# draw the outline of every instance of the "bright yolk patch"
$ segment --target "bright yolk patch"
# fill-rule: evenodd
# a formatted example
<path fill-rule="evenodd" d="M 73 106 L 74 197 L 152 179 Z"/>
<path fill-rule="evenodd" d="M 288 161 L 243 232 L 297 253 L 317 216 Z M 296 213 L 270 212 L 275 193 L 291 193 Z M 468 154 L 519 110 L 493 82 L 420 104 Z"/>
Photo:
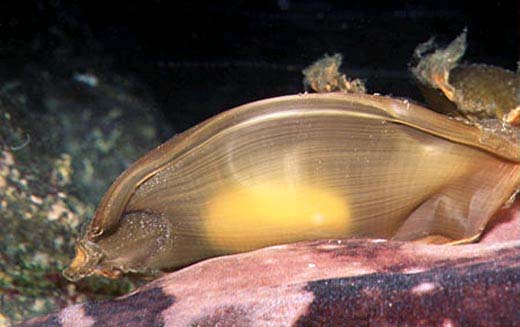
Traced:
<path fill-rule="evenodd" d="M 348 229 L 349 217 L 349 212 L 346 200 L 342 197 L 322 189 L 305 186 L 286 186 L 275 183 L 265 183 L 248 188 L 242 187 L 234 188 L 220 193 L 210 200 L 205 222 L 205 232 L 210 243 L 217 249 L 229 252 L 237 252 L 250 250 L 274 244 L 278 244 L 311 239 L 340 237 L 345 235 Z"/>

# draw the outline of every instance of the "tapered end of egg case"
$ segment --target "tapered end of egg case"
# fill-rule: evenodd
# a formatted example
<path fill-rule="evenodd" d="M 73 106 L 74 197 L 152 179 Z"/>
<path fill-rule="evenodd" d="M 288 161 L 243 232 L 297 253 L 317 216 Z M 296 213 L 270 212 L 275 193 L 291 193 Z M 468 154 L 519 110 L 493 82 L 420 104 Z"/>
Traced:
<path fill-rule="evenodd" d="M 76 245 L 76 253 L 74 258 L 70 265 L 62 272 L 63 276 L 70 281 L 74 282 L 94 274 L 99 274 L 111 278 L 117 278 L 122 274 L 118 271 L 106 271 L 102 270 L 97 267 L 98 263 L 102 260 L 103 254 L 100 248 L 95 243 L 85 240 L 79 240 Z"/>

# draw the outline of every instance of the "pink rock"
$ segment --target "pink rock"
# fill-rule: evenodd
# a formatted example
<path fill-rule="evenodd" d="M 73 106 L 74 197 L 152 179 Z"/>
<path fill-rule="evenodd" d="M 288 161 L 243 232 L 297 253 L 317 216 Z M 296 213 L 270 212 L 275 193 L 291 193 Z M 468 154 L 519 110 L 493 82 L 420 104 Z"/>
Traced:
<path fill-rule="evenodd" d="M 125 296 L 110 301 L 86 303 L 66 308 L 59 312 L 27 321 L 19 326 L 313 326 L 509 326 L 520 325 L 520 201 L 498 213 L 496 221 L 478 244 L 455 246 L 430 245 L 378 240 L 327 240 L 276 246 L 248 253 L 211 259 L 164 276 Z"/>

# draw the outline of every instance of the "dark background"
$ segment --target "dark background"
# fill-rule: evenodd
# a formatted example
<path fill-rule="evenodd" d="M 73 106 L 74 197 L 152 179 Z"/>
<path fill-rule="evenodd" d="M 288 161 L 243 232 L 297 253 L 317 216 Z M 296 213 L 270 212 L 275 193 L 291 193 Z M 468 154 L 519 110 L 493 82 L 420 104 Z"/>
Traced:
<path fill-rule="evenodd" d="M 0 6 L 0 68 L 4 77 L 15 77 L 36 67 L 66 77 L 75 72 L 91 72 L 100 76 L 113 72 L 134 77 L 147 87 L 168 119 L 179 129 L 184 129 L 216 112 L 246 102 L 267 97 L 303 91 L 301 69 L 324 55 L 338 52 L 344 55 L 343 71 L 349 76 L 366 79 L 369 92 L 406 96 L 420 100 L 420 95 L 410 77 L 408 66 L 414 48 L 434 35 L 441 44 L 450 41 L 468 28 L 468 50 L 464 60 L 492 64 L 515 70 L 519 47 L 519 5 L 515 2 L 458 2 L 437 0 L 416 2 L 322 1 L 241 1 L 237 0 L 219 1 L 67 1 L 66 0 L 3 2 Z"/>

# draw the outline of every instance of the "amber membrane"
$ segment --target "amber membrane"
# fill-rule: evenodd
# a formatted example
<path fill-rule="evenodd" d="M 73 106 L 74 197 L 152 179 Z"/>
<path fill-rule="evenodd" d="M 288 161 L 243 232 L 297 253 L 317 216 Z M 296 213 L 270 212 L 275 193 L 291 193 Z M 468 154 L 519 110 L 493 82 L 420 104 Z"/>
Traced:
<path fill-rule="evenodd" d="M 120 176 L 105 195 L 90 226 L 84 238 L 98 245 L 103 255 L 97 265 L 105 270 L 144 271 L 171 269 L 214 256 L 251 250 L 270 245 L 313 239 L 357 237 L 415 240 L 437 236 L 447 242 L 475 238 L 482 232 L 490 218 L 517 189 L 520 173 L 518 144 L 501 135 L 456 121 L 405 101 L 379 96 L 336 94 L 308 94 L 275 98 L 244 105 L 216 116 L 162 145 L 142 158 Z"/>

